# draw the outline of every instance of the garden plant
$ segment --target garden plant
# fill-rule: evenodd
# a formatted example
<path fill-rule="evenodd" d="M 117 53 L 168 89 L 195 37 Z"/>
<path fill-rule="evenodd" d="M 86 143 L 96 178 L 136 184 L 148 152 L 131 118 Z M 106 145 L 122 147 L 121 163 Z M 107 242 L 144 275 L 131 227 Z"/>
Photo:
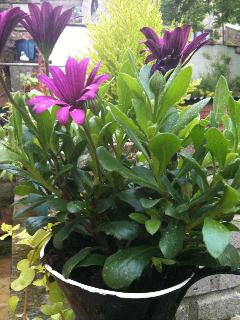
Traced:
<path fill-rule="evenodd" d="M 129 49 L 124 53 L 118 75 L 121 79 L 117 86 L 118 104 L 107 103 L 104 98 L 111 83 L 110 74 L 100 74 L 102 61 L 97 62 L 87 78 L 88 58 L 78 61 L 74 58 L 68 58 L 64 71 L 55 66 L 49 66 L 49 57 L 60 34 L 70 19 L 72 9 L 61 14 L 61 7 L 54 8 L 47 2 L 43 2 L 41 9 L 34 3 L 29 4 L 30 16 L 15 8 L 0 13 L 0 51 L 17 22 L 21 22 L 36 42 L 45 60 L 46 74 L 38 75 L 38 80 L 47 87 L 48 96 L 35 89 L 26 94 L 24 99 L 19 92 L 13 95 L 9 92 L 1 75 L 0 81 L 13 108 L 7 127 L 7 133 L 0 142 L 0 168 L 21 177 L 14 193 L 25 197 L 15 202 L 25 206 L 13 215 L 15 219 L 32 208 L 38 214 L 27 219 L 25 230 L 18 235 L 20 242 L 30 245 L 33 249 L 25 260 L 19 263 L 20 276 L 12 284 L 13 290 L 27 290 L 38 271 L 44 272 L 43 279 L 34 284 L 48 287 L 51 306 L 42 306 L 41 311 L 55 319 L 73 319 L 75 312 L 77 319 L 134 320 L 173 320 L 178 307 L 187 290 L 193 283 L 206 276 L 219 273 L 238 273 L 240 258 L 236 248 L 228 242 L 234 232 L 240 232 L 233 222 L 239 210 L 240 166 L 239 143 L 240 103 L 232 98 L 224 77 L 220 78 L 216 86 L 212 112 L 206 119 L 200 120 L 199 113 L 208 102 L 208 98 L 181 110 L 173 107 L 185 94 L 191 79 L 192 67 L 187 65 L 192 55 L 203 46 L 209 44 L 204 33 L 187 45 L 191 26 L 164 32 L 163 39 L 151 28 L 143 25 L 139 32 L 142 36 L 140 52 L 147 52 L 146 65 L 138 71 L 133 52 Z M 18 316 L 14 313 L 19 298 L 13 296 L 8 304 L 15 320 Z M 13 227 L 2 225 L 7 235 L 12 235 Z M 184 151 L 191 143 L 195 148 L 191 155 Z M 27 319 L 27 300 L 21 318 Z M 74 312 L 66 307 L 65 296 Z M 134 149 L 138 150 L 134 157 L 128 157 Z M 218 128 L 223 121 L 223 134 Z M 41 263 L 36 266 L 41 251 Z M 207 168 L 210 164 L 213 169 L 211 173 Z M 80 295 L 80 301 L 76 302 L 75 298 Z M 54 275 L 56 283 L 50 275 Z"/>

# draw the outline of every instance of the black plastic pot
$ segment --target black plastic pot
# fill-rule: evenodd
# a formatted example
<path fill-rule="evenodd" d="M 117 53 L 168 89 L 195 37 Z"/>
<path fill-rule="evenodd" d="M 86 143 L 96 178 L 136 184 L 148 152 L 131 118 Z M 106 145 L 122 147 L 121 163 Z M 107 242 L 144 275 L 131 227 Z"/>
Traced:
<path fill-rule="evenodd" d="M 213 268 L 208 267 L 200 268 L 196 268 L 196 272 L 193 276 L 178 284 L 166 289 L 154 292 L 142 293 L 129 293 L 106 290 L 93 287 L 80 283 L 70 279 L 65 279 L 61 274 L 54 270 L 48 265 L 44 264 L 45 268 L 52 274 L 61 289 L 64 293 L 78 320 L 174 320 L 178 308 L 188 289 L 197 281 L 205 277 L 216 274 L 239 274 L 239 269 L 232 273 L 229 267 Z M 41 250 L 40 257 L 43 258 L 47 242 Z"/>

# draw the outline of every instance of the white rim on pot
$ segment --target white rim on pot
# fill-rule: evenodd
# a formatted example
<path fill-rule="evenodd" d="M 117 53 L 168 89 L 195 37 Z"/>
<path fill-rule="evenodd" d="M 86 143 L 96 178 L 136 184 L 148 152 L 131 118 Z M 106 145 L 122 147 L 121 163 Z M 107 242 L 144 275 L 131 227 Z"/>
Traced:
<path fill-rule="evenodd" d="M 176 285 L 169 288 L 157 291 L 144 293 L 130 293 L 120 292 L 102 289 L 93 287 L 77 282 L 73 280 L 64 278 L 63 275 L 54 270 L 47 264 L 44 265 L 44 266 L 48 272 L 49 272 L 54 276 L 66 283 L 73 285 L 90 292 L 104 295 L 108 295 L 115 296 L 120 298 L 135 299 L 144 299 L 156 297 L 169 293 L 181 288 L 182 287 L 191 280 L 192 276 L 184 281 Z M 44 251 L 47 244 L 50 239 L 44 244 L 44 245 L 41 249 L 40 254 L 40 258 L 43 258 L 44 254 Z"/>

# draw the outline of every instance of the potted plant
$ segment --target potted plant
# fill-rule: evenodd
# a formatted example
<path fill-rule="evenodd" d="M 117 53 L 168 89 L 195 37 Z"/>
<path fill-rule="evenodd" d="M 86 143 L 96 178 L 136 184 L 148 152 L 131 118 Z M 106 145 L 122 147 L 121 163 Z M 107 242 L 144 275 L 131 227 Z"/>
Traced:
<path fill-rule="evenodd" d="M 192 66 L 186 66 L 190 55 L 206 43 L 204 33 L 186 47 L 190 26 L 165 32 L 163 39 L 159 38 L 151 28 L 144 28 L 140 31 L 148 38 L 144 42 L 150 53 L 146 62 L 155 61 L 152 67 L 144 66 L 140 71 L 136 69 L 132 50 L 126 50 L 118 78 L 118 105 L 106 103 L 104 97 L 111 82 L 98 87 L 108 79 L 109 75 L 96 76 L 101 63 L 94 67 L 85 81 L 89 60 L 68 59 L 65 68 L 65 73 L 58 67 L 48 67 L 48 59 L 53 45 L 43 46 L 44 39 L 38 39 L 46 63 L 47 75 L 41 75 L 37 78 L 50 89 L 51 95 L 45 96 L 36 91 L 28 92 L 26 105 L 18 92 L 13 99 L 0 76 L 0 80 L 13 106 L 13 114 L 9 122 L 9 140 L 2 143 L 0 149 L 0 168 L 16 173 L 22 178 L 15 192 L 29 197 L 16 201 L 27 206 L 15 213 L 15 218 L 29 210 L 44 205 L 55 213 L 27 219 L 27 231 L 31 235 L 44 228 L 48 230 L 40 240 L 41 245 L 52 237 L 42 248 L 41 259 L 46 268 L 55 278 L 78 318 L 87 320 L 150 319 L 173 319 L 180 303 L 189 286 L 203 277 L 219 273 L 237 273 L 240 260 L 238 252 L 229 242 L 233 231 L 239 231 L 232 221 L 239 208 L 240 164 L 238 118 L 240 114 L 240 103 L 233 100 L 225 79 L 221 77 L 216 87 L 212 112 L 208 119 L 199 120 L 199 112 L 210 99 L 205 99 L 181 111 L 171 107 L 186 93 L 191 78 Z M 51 16 L 51 6 L 44 1 L 42 11 Z M 195 152 L 191 155 L 183 151 L 192 142 Z M 24 18 L 24 23 L 30 29 L 32 16 Z M 134 158 L 129 158 L 128 154 L 135 148 L 139 150 Z M 32 270 L 32 257 L 23 273 Z M 218 128 L 219 122 L 223 122 L 224 129 L 223 134 Z M 210 163 L 214 167 L 211 174 L 206 168 Z M 41 246 L 34 247 L 33 256 Z M 130 149 L 124 148 L 130 140 Z M 229 116 L 225 109 L 228 104 Z"/>
<path fill-rule="evenodd" d="M 21 31 L 20 33 L 16 35 L 13 33 L 10 35 L 14 38 L 16 46 L 17 52 L 17 60 L 20 60 L 21 54 L 23 52 L 24 52 L 29 60 L 33 60 L 35 59 L 36 51 L 37 48 L 35 40 L 34 41 L 32 37 L 29 33 L 27 34 L 23 34 Z"/>

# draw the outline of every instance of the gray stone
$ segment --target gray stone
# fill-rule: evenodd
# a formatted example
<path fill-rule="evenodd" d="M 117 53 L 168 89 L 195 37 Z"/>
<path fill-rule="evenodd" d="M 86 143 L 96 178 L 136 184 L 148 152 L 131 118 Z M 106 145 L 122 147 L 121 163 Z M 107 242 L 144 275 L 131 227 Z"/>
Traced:
<path fill-rule="evenodd" d="M 210 277 L 207 277 L 199 281 L 192 285 L 188 291 L 187 292 L 185 296 L 186 297 L 198 295 L 204 294 L 210 291 L 211 290 L 210 283 Z"/>
<path fill-rule="evenodd" d="M 190 319 L 193 320 L 201 319 L 204 320 L 223 320 L 228 319 L 236 315 L 236 313 L 240 313 L 240 294 L 233 290 L 229 289 L 228 291 L 224 291 L 207 294 L 199 298 L 197 302 L 198 306 L 198 319 Z"/>
<path fill-rule="evenodd" d="M 181 305 L 180 305 L 176 314 L 176 320 L 189 320 L 188 311 L 189 313 L 189 305 L 186 301 L 186 303 L 181 303 Z"/>
<path fill-rule="evenodd" d="M 220 290 L 232 288 L 238 287 L 240 284 L 240 277 L 236 275 L 220 275 L 220 280 L 219 284 L 220 284 L 219 288 Z"/>

